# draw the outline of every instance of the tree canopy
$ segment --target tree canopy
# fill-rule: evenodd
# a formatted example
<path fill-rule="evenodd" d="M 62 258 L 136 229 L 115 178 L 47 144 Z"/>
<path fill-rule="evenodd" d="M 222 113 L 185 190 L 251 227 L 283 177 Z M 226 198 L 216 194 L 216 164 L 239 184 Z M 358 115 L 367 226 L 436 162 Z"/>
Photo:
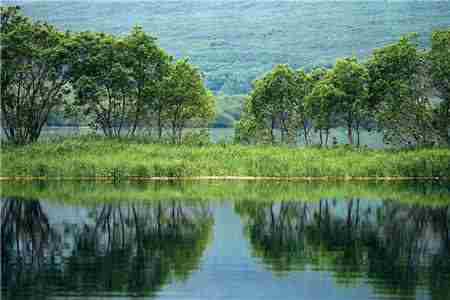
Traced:
<path fill-rule="evenodd" d="M 72 76 L 73 57 L 69 47 L 70 43 L 70 35 L 59 31 L 49 24 L 37 22 L 33 22 L 20 14 L 18 7 L 1 7 L 1 56 L 2 60 L 1 67 L 1 124 L 6 137 L 15 144 L 24 144 L 36 141 L 47 121 L 49 115 L 55 108 L 64 104 L 66 95 L 70 92 L 70 83 Z"/>
<path fill-rule="evenodd" d="M 20 14 L 20 7 L 1 7 L 2 68 L 1 73 L 2 112 L 1 123 L 7 139 L 16 144 L 25 144 L 37 141 L 51 114 L 63 110 L 69 115 L 77 115 L 88 121 L 92 128 L 110 137 L 117 137 L 135 135 L 138 130 L 157 124 L 160 138 L 164 127 L 172 127 L 172 138 L 181 141 L 182 130 L 188 122 L 207 124 L 213 118 L 215 110 L 215 102 L 213 94 L 205 87 L 204 79 L 199 70 L 185 60 L 173 62 L 171 56 L 158 46 L 156 38 L 144 32 L 141 27 L 135 26 L 129 34 L 121 36 L 89 31 L 77 33 L 59 31 L 54 27 L 45 23 L 35 22 Z"/>
<path fill-rule="evenodd" d="M 1 124 L 6 138 L 13 143 L 21 145 L 36 141 L 51 117 L 65 111 L 67 116 L 79 116 L 97 132 L 109 137 L 131 136 L 157 128 L 157 138 L 169 137 L 172 142 L 182 142 L 186 127 L 207 127 L 216 114 L 216 96 L 206 88 L 204 74 L 186 59 L 175 60 L 158 46 L 157 39 L 136 25 L 128 34 L 119 36 L 98 32 L 63 32 L 46 23 L 34 22 L 21 14 L 19 7 L 1 6 L 2 67 L 1 72 Z M 235 107 L 241 107 L 240 99 L 245 99 L 241 119 L 236 125 L 236 139 L 243 142 L 296 143 L 328 145 L 331 131 L 343 127 L 347 131 L 347 144 L 360 146 L 361 129 L 378 130 L 387 144 L 414 147 L 445 146 L 450 145 L 450 30 L 435 30 L 431 37 L 431 50 L 419 49 L 416 34 L 407 35 L 394 44 L 378 49 L 363 63 L 354 57 L 337 59 L 336 63 L 328 69 L 296 70 L 285 64 L 276 65 L 272 70 L 254 82 L 250 94 L 232 101 Z"/>
<path fill-rule="evenodd" d="M 450 31 L 434 31 L 432 38 L 432 48 L 428 51 L 418 49 L 417 35 L 413 34 L 404 37 L 394 44 L 375 50 L 366 62 L 360 62 L 354 57 L 338 59 L 333 67 L 327 70 L 318 68 L 306 73 L 302 70 L 294 71 L 287 65 L 279 65 L 254 83 L 254 87 L 246 102 L 242 119 L 237 125 L 237 138 L 248 142 L 256 139 L 248 135 L 259 136 L 256 140 L 276 143 L 277 132 L 281 134 L 280 143 L 293 142 L 283 137 L 288 132 L 297 143 L 302 136 L 306 145 L 311 143 L 311 129 L 319 133 L 319 145 L 328 146 L 330 130 L 343 127 L 347 130 L 347 144 L 360 146 L 361 129 L 371 130 L 376 128 L 383 136 L 385 143 L 400 146 L 417 147 L 442 146 L 449 145 L 450 113 L 449 114 L 450 76 Z M 438 100 L 433 100 L 434 94 L 438 94 Z"/>
<path fill-rule="evenodd" d="M 434 88 L 438 91 L 441 101 L 435 112 L 435 125 L 438 129 L 441 137 L 450 146 L 450 135 L 449 131 L 450 125 L 450 29 L 433 32 L 430 54 L 431 68 L 431 74 Z"/>

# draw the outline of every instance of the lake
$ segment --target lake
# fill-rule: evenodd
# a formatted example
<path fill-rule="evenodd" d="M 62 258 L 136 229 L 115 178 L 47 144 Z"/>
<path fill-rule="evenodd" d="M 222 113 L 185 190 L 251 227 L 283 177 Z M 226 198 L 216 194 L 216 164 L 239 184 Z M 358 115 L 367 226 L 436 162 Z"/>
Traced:
<path fill-rule="evenodd" d="M 255 182 L 231 181 L 123 183 L 118 184 L 94 182 L 17 182 L 1 183 L 1 239 L 2 268 L 1 291 L 3 299 L 293 299 L 450 299 L 450 187 L 447 183 L 373 183 Z"/>

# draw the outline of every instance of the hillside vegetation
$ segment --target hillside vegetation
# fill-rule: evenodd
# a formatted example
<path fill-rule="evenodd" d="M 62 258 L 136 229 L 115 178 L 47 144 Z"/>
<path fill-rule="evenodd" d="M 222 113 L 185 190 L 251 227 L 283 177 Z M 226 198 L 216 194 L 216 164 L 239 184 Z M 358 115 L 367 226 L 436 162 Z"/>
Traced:
<path fill-rule="evenodd" d="M 242 1 L 216 0 L 192 1 L 188 0 L 174 1 L 88 1 L 4 1 L 5 4 L 20 3 L 25 14 L 36 20 L 44 20 L 63 30 L 82 31 L 88 30 L 123 35 L 129 33 L 134 25 L 141 25 L 146 32 L 158 37 L 160 46 L 176 57 L 190 57 L 192 63 L 199 66 L 206 76 L 208 88 L 226 94 L 242 94 L 250 91 L 252 81 L 279 64 L 288 64 L 295 68 L 309 69 L 319 66 L 331 66 L 337 58 L 355 55 L 359 58 L 366 58 L 374 49 L 396 41 L 402 36 L 411 32 L 417 32 L 421 38 L 421 47 L 430 46 L 429 38 L 432 30 L 450 27 L 450 1 L 348 1 L 339 3 L 324 1 Z"/>

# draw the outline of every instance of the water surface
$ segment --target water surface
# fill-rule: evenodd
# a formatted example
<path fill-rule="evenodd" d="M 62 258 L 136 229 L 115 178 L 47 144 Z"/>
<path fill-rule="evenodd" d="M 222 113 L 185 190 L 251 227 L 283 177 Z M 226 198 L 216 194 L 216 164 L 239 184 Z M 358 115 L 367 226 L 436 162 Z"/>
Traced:
<path fill-rule="evenodd" d="M 125 184 L 95 183 L 2 183 L 1 215 L 2 299 L 281 299 L 450 299 L 450 190 L 448 184 L 395 184 L 241 183 L 229 182 Z"/>

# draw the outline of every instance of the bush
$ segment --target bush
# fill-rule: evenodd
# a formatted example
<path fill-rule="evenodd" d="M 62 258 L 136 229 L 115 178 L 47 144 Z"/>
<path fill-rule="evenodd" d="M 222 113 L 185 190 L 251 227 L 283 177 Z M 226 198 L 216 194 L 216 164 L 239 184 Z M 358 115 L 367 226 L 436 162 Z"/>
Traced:
<path fill-rule="evenodd" d="M 197 146 L 204 146 L 209 145 L 211 144 L 210 139 L 210 134 L 208 129 L 201 129 L 198 131 L 191 131 L 187 133 L 183 136 L 183 143 L 184 145 Z"/>

